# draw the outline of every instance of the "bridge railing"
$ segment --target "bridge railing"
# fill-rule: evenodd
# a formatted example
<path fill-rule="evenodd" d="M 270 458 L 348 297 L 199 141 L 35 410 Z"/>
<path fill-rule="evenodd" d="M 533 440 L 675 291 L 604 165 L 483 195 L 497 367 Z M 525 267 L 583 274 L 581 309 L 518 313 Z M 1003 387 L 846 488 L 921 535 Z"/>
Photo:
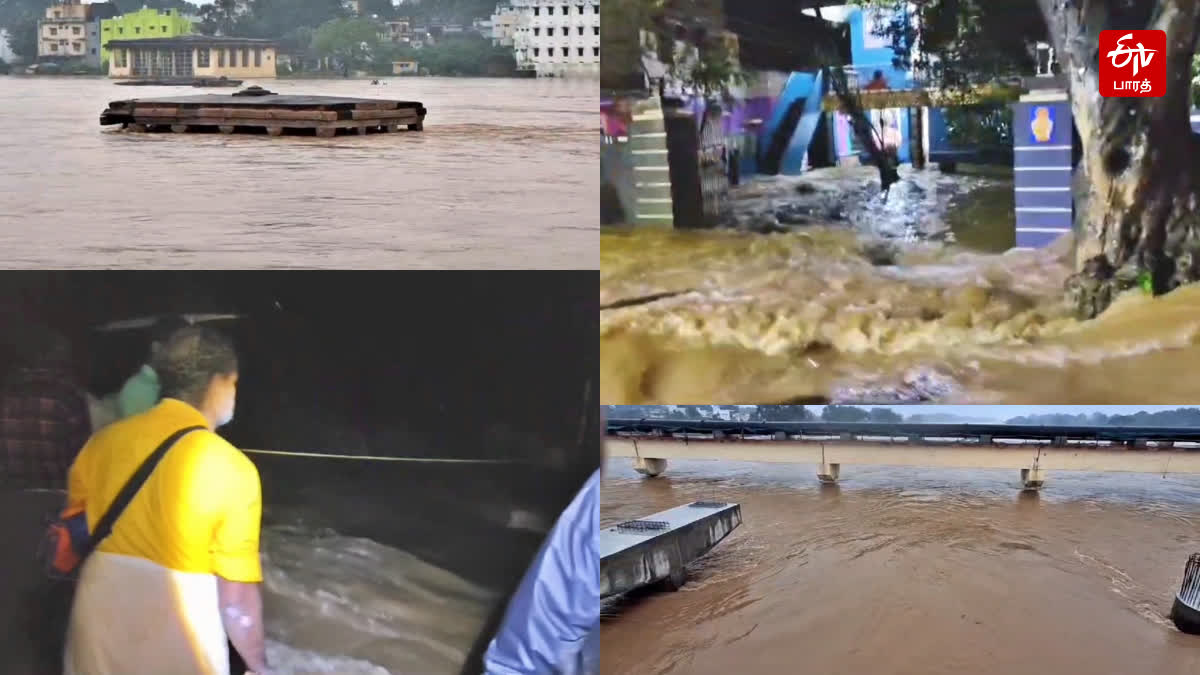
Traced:
<path fill-rule="evenodd" d="M 607 421 L 607 433 L 612 436 L 647 435 L 652 436 L 718 440 L 731 437 L 747 440 L 840 439 L 874 442 L 893 442 L 910 440 L 960 442 L 966 439 L 976 442 L 1019 441 L 1052 443 L 1063 445 L 1071 443 L 1146 444 L 1200 443 L 1200 428 L 1187 427 L 1133 426 L 1051 426 L 996 424 L 946 424 L 847 422 L 745 422 L 722 420 L 613 419 Z"/>

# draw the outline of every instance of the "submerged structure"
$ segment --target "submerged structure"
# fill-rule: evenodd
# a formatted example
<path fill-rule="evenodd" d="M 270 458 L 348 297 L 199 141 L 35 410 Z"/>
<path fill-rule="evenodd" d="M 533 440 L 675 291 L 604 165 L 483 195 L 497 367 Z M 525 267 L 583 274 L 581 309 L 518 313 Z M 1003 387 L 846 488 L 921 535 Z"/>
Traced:
<path fill-rule="evenodd" d="M 606 598 L 651 585 L 659 585 L 665 590 L 678 590 L 686 581 L 686 566 L 706 553 L 742 523 L 740 505 L 736 503 L 697 501 L 639 519 L 624 522 L 602 530 L 597 538 L 601 558 L 600 577 L 600 597 Z"/>
<path fill-rule="evenodd" d="M 358 133 L 395 132 L 402 127 L 414 131 L 421 131 L 427 110 L 420 102 L 319 96 L 280 95 L 255 87 L 228 95 L 206 95 L 114 101 L 100 115 L 100 125 L 118 125 L 138 131 L 171 131 L 176 132 L 265 133 L 275 137 L 285 133 L 312 134 L 327 138 L 342 132 Z"/>

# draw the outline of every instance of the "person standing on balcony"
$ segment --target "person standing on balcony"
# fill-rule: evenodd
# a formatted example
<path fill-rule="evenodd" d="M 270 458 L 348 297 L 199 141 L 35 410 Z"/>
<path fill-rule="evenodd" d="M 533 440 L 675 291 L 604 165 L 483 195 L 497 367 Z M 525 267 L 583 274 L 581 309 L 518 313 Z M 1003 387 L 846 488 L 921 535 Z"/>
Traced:
<path fill-rule="evenodd" d="M 872 79 L 864 88 L 864 90 L 871 91 L 880 91 L 889 89 L 889 85 L 882 71 L 883 70 L 875 70 L 873 74 Z"/>

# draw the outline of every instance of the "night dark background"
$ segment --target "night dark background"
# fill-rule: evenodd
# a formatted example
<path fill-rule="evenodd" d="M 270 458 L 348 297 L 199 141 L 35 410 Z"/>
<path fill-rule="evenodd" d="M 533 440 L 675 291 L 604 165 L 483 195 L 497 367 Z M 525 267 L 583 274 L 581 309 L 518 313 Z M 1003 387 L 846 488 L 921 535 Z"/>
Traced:
<path fill-rule="evenodd" d="M 510 459 L 506 466 L 280 458 L 251 454 L 262 475 L 267 520 L 300 507 L 319 513 L 327 526 L 349 536 L 365 536 L 410 552 L 508 595 L 541 543 L 541 533 L 503 527 L 510 508 L 519 507 L 552 520 L 601 462 L 598 385 L 598 274 L 594 272 L 100 272 L 0 272 L 0 370 L 9 371 L 28 326 L 42 324 L 70 338 L 80 379 L 97 396 L 116 390 L 147 358 L 147 331 L 97 332 L 97 324 L 161 313 L 241 313 L 245 318 L 210 324 L 234 337 L 241 359 L 238 403 L 234 421 L 220 432 L 238 447 L 364 455 Z"/>

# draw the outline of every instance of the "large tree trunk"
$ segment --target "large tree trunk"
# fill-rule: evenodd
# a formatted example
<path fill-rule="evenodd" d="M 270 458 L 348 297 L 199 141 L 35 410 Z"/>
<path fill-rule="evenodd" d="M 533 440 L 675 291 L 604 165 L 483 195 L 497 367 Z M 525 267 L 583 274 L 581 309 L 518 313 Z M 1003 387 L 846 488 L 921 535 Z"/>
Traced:
<path fill-rule="evenodd" d="M 1148 278 L 1156 295 L 1200 278 L 1200 139 L 1192 133 L 1189 120 L 1191 64 L 1200 31 L 1200 4 L 1195 0 L 1038 0 L 1069 81 L 1072 111 L 1082 144 L 1082 159 L 1079 168 L 1085 188 L 1076 193 L 1076 273 L 1068 283 L 1068 292 L 1082 317 L 1093 317 L 1105 309 L 1117 293 Z M 1101 29 L 1163 29 L 1167 36 L 1167 94 L 1160 98 L 1101 98 L 1098 93 L 1098 39 Z"/>

